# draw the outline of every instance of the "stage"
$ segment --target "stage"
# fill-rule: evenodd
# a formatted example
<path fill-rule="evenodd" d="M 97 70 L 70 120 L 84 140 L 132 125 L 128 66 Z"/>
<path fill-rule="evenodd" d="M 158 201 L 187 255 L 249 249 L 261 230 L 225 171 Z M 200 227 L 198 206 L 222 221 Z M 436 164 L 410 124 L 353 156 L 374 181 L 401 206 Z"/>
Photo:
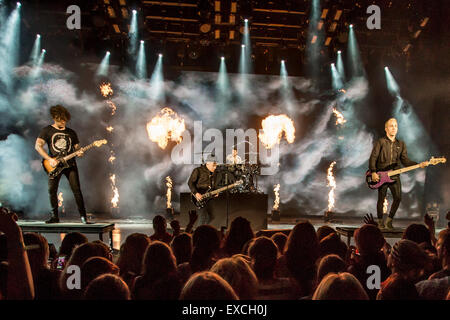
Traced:
<path fill-rule="evenodd" d="M 48 225 L 44 221 L 32 220 L 19 220 L 19 225 L 23 228 L 24 232 L 37 232 L 45 236 L 49 243 L 53 244 L 58 249 L 65 234 L 68 232 L 78 231 L 86 235 L 90 241 L 99 240 L 99 238 L 115 250 L 119 250 L 128 235 L 135 233 L 143 233 L 149 235 L 153 234 L 153 230 L 152 219 L 136 216 L 129 219 L 97 218 L 95 215 L 90 215 L 94 224 L 85 225 L 74 219 L 61 219 L 61 223 Z M 354 245 L 353 231 L 363 224 L 363 219 L 351 218 L 339 218 L 325 223 L 323 217 L 317 216 L 303 216 L 296 218 L 281 217 L 280 221 L 272 221 L 269 215 L 267 217 L 268 224 L 266 230 L 253 229 L 255 233 L 271 234 L 277 231 L 284 231 L 293 229 L 296 223 L 303 220 L 309 220 L 317 230 L 321 226 L 326 225 L 338 230 L 338 233 L 343 241 L 348 244 Z M 400 239 L 405 228 L 412 223 L 423 223 L 418 220 L 394 219 L 394 225 L 396 228 L 392 231 L 382 231 L 388 243 L 392 245 Z M 172 231 L 169 224 L 170 218 L 167 227 L 170 234 Z M 436 236 L 439 232 L 443 229 L 436 229 Z M 179 216 L 174 216 L 175 219 L 182 220 Z M 184 228 L 186 224 L 181 223 L 181 227 Z M 106 238 L 98 235 L 106 234 Z"/>

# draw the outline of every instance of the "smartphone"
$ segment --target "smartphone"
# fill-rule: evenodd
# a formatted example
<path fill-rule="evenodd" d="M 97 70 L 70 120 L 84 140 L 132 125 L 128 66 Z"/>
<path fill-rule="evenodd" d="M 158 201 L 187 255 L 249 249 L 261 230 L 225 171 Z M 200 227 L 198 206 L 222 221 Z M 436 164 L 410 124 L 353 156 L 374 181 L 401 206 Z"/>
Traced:
<path fill-rule="evenodd" d="M 57 270 L 63 270 L 65 266 L 66 260 L 66 256 L 61 256 L 57 258 L 56 267 Z"/>

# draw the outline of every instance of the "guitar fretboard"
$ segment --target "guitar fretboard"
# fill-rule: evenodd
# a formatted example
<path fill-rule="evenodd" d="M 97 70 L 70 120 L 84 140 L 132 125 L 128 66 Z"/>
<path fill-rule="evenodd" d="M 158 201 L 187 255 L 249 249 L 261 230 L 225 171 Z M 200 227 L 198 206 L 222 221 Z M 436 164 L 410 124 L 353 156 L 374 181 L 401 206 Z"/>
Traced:
<path fill-rule="evenodd" d="M 69 160 L 74 157 L 78 155 L 77 154 L 80 150 L 84 152 L 84 151 L 88 150 L 94 146 L 94 143 L 92 143 L 88 145 L 82 148 L 81 148 L 78 150 L 63 158 L 65 161 Z"/>

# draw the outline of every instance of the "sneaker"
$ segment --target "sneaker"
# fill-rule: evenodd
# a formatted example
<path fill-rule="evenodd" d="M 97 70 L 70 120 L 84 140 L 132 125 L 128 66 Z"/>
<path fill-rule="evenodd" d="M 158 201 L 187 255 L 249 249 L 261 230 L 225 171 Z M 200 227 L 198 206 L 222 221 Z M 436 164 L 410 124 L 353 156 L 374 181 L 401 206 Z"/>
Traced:
<path fill-rule="evenodd" d="M 384 222 L 383 224 L 383 219 L 377 219 L 377 222 L 379 229 L 384 229 L 385 227 Z"/>
<path fill-rule="evenodd" d="M 60 221 L 58 217 L 54 216 L 53 215 L 50 219 L 45 221 L 46 224 L 59 223 Z"/>
<path fill-rule="evenodd" d="M 81 222 L 84 224 L 93 224 L 92 222 L 88 221 L 87 217 L 83 216 L 81 216 Z"/>
<path fill-rule="evenodd" d="M 394 228 L 392 224 L 393 219 L 388 217 L 386 221 L 385 227 L 388 229 L 394 229 Z"/>

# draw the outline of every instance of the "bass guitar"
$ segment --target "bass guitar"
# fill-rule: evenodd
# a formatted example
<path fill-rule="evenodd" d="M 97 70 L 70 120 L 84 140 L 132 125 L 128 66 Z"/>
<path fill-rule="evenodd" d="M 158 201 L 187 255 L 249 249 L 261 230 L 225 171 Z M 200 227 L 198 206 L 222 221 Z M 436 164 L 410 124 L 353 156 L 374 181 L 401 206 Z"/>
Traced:
<path fill-rule="evenodd" d="M 205 193 L 202 196 L 200 200 L 197 199 L 194 194 L 191 194 L 191 199 L 193 204 L 199 209 L 205 207 L 208 201 L 212 198 L 224 191 L 234 188 L 237 186 L 241 185 L 244 181 L 240 180 L 234 183 L 212 191 L 209 191 L 212 189 L 210 189 Z"/>
<path fill-rule="evenodd" d="M 95 146 L 95 147 L 99 147 L 107 143 L 107 140 L 103 139 L 104 140 L 98 140 L 66 156 L 59 156 L 55 158 L 58 162 L 55 167 L 51 166 L 50 161 L 45 158 L 42 162 L 43 168 L 50 178 L 54 178 L 60 174 L 63 170 L 69 167 L 67 161 L 79 155 L 80 151 L 84 152 L 90 149 Z"/>
<path fill-rule="evenodd" d="M 372 189 L 376 189 L 380 188 L 383 184 L 389 183 L 396 182 L 389 177 L 396 175 L 416 169 L 420 167 L 420 164 L 407 167 L 396 170 L 380 171 L 376 173 L 379 175 L 379 181 L 372 181 L 372 175 L 369 169 L 366 173 L 366 180 L 368 187 Z M 436 158 L 432 157 L 428 162 L 427 166 L 431 164 L 431 165 L 435 165 L 439 163 L 446 163 L 446 157 Z"/>

